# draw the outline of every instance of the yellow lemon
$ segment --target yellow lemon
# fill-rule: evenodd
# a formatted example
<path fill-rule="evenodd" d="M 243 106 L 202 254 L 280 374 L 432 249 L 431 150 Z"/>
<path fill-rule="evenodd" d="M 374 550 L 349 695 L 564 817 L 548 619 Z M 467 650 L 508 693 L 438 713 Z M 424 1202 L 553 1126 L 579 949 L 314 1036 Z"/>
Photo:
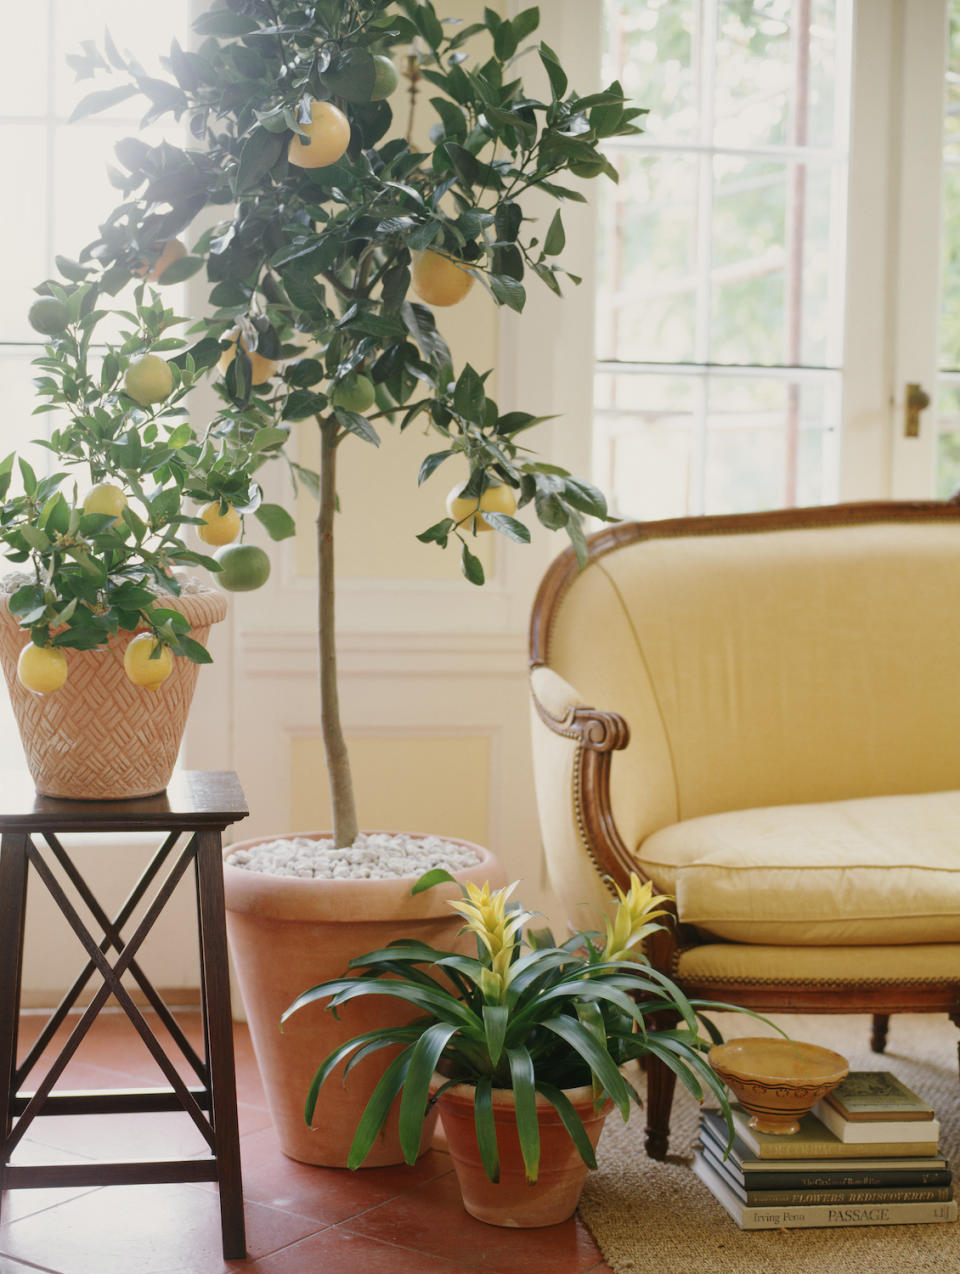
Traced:
<path fill-rule="evenodd" d="M 428 249 L 413 255 L 412 286 L 417 295 L 429 305 L 441 307 L 455 304 L 464 298 L 473 285 L 474 277 L 464 263 L 446 254 Z"/>
<path fill-rule="evenodd" d="M 493 529 L 482 516 L 483 512 L 501 513 L 511 515 L 516 511 L 516 499 L 513 491 L 509 486 L 499 485 L 488 487 L 478 499 L 474 496 L 465 497 L 460 494 L 467 483 L 463 482 L 455 486 L 448 495 L 446 505 L 448 514 L 456 523 L 473 532 L 485 532 Z"/>
<path fill-rule="evenodd" d="M 288 150 L 289 163 L 308 169 L 323 167 L 334 163 L 346 152 L 350 139 L 350 123 L 345 114 L 331 102 L 313 100 L 310 105 L 311 122 L 301 126 L 308 140 L 295 133 L 291 139 Z"/>
<path fill-rule="evenodd" d="M 173 667 L 173 656 L 169 648 L 160 644 L 151 633 L 141 633 L 133 638 L 126 647 L 123 660 L 125 673 L 132 683 L 150 691 L 158 691 L 160 686 L 171 674 Z M 160 652 L 156 658 L 150 657 L 159 646 Z"/>
<path fill-rule="evenodd" d="M 83 510 L 85 514 L 99 514 L 113 516 L 116 524 L 122 523 L 121 513 L 127 504 L 126 495 L 120 487 L 108 482 L 102 482 L 92 486 L 83 498 Z"/>
<path fill-rule="evenodd" d="M 163 400 L 168 397 L 173 388 L 173 373 L 168 363 L 158 355 L 147 354 L 130 363 L 124 378 L 124 387 L 127 394 L 143 407 Z"/>
<path fill-rule="evenodd" d="M 21 684 L 27 689 L 42 696 L 60 689 L 67 679 L 68 671 L 66 656 L 62 649 L 53 647 L 39 647 L 31 643 L 22 649 L 18 660 L 17 673 Z"/>
<path fill-rule="evenodd" d="M 241 518 L 232 505 L 227 505 L 226 513 L 220 514 L 220 501 L 213 501 L 199 511 L 199 516 L 203 518 L 205 525 L 196 527 L 198 538 L 205 543 L 216 546 L 220 546 L 233 543 L 241 533 Z"/>
<path fill-rule="evenodd" d="M 237 327 L 225 336 L 231 343 L 228 349 L 222 352 L 218 365 L 220 373 L 224 375 L 236 356 L 237 342 L 247 355 L 251 364 L 251 384 L 259 385 L 267 381 L 275 372 L 278 365 L 277 362 L 264 357 L 256 351 L 248 352 Z"/>
<path fill-rule="evenodd" d="M 159 282 L 166 269 L 175 262 L 187 255 L 187 247 L 178 239 L 174 238 L 166 241 L 162 246 L 152 266 L 145 260 L 133 269 L 133 273 L 150 281 Z"/>

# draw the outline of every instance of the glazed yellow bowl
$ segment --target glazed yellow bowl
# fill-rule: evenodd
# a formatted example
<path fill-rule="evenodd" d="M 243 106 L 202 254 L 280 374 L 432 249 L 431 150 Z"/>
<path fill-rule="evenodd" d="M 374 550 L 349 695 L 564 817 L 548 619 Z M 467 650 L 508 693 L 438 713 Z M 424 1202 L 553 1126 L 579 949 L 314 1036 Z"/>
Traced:
<path fill-rule="evenodd" d="M 836 1052 L 813 1044 L 773 1037 L 746 1037 L 715 1046 L 710 1050 L 709 1061 L 712 1068 L 734 1093 L 742 1107 L 750 1113 L 749 1125 L 760 1132 L 788 1135 L 799 1131 L 799 1121 L 819 1099 L 836 1087 L 848 1074 L 849 1062 Z"/>

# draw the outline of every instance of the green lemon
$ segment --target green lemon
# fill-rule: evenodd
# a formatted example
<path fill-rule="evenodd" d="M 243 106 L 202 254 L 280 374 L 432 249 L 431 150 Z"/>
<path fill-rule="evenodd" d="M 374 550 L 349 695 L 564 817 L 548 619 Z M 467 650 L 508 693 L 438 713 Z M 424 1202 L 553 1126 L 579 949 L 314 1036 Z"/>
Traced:
<path fill-rule="evenodd" d="M 375 391 L 373 383 L 370 378 L 362 374 L 350 374 L 334 388 L 331 397 L 332 406 L 362 414 L 375 403 Z"/>
<path fill-rule="evenodd" d="M 163 400 L 168 397 L 173 388 L 173 373 L 168 363 L 158 355 L 147 354 L 130 363 L 124 378 L 124 387 L 127 394 L 143 407 Z"/>
<path fill-rule="evenodd" d="M 243 544 L 239 545 L 231 544 L 220 549 L 214 556 L 222 568 L 216 577 L 219 584 L 229 591 L 250 591 L 261 587 L 268 579 L 270 572 L 270 560 L 265 551 L 257 546 Z"/>
<path fill-rule="evenodd" d="M 391 58 L 385 55 L 374 55 L 375 73 L 374 85 L 370 100 L 377 101 L 382 100 L 392 95 L 399 83 L 399 75 L 395 65 Z"/>
<path fill-rule="evenodd" d="M 69 321 L 69 312 L 65 303 L 52 296 L 43 296 L 36 299 L 31 305 L 28 312 L 28 321 L 35 331 L 45 335 L 52 336 L 61 335 L 65 330 Z"/>

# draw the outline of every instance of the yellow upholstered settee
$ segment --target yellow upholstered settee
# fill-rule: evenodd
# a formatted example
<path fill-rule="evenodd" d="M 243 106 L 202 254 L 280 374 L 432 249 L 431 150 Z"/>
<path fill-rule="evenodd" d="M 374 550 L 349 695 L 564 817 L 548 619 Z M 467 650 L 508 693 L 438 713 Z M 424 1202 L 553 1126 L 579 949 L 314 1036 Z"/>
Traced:
<path fill-rule="evenodd" d="M 881 1052 L 891 1012 L 947 1012 L 960 1025 L 960 507 L 954 504 L 882 503 L 613 526 L 592 537 L 583 571 L 570 551 L 555 561 L 540 587 L 531 625 L 534 761 L 543 839 L 550 877 L 575 924 L 608 896 L 605 875 L 622 884 L 633 869 L 676 898 L 678 924 L 650 944 L 651 958 L 690 993 L 770 1011 L 863 1012 L 874 1015 L 873 1046 Z M 673 1086 L 671 1073 L 655 1063 L 649 1073 L 647 1149 L 658 1158 L 666 1152 Z"/>

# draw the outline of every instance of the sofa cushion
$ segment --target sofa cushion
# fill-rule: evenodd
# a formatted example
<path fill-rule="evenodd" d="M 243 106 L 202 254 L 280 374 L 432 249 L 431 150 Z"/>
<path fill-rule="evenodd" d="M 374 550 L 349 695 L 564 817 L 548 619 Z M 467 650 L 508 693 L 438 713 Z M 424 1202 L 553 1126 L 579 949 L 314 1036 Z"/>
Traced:
<path fill-rule="evenodd" d="M 637 852 L 639 864 L 661 889 L 676 895 L 679 919 L 729 941 L 779 945 L 849 945 L 960 942 L 960 791 L 879 797 L 817 804 L 773 806 L 709 815 L 674 824 L 648 836 Z"/>

